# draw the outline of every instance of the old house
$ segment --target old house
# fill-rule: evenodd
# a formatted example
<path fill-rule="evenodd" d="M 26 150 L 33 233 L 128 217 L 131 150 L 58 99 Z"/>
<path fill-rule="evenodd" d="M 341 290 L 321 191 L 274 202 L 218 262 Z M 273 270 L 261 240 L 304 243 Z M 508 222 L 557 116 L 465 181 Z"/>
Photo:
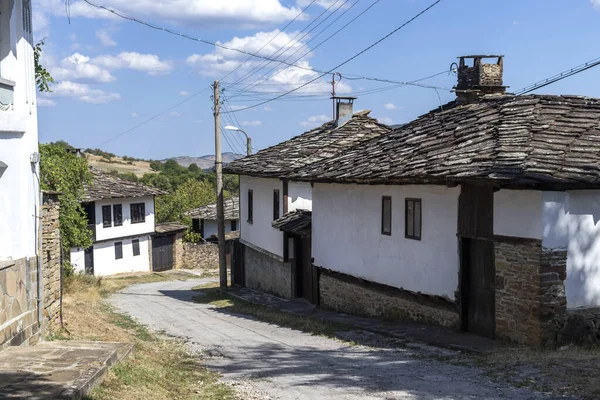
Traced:
<path fill-rule="evenodd" d="M 171 255 L 163 260 L 172 267 L 173 252 L 172 248 L 174 241 L 170 230 L 156 233 L 155 222 L 154 197 L 163 192 L 155 188 L 124 180 L 91 168 L 94 184 L 85 187 L 85 197 L 83 205 L 88 219 L 88 226 L 93 232 L 93 244 L 89 249 L 75 248 L 71 250 L 71 262 L 75 270 L 100 276 L 128 272 L 150 271 L 154 267 L 164 269 L 161 265 L 152 265 L 162 259 L 161 254 L 165 250 Z M 152 237 L 157 233 L 157 240 L 153 242 Z M 153 250 L 156 255 L 156 260 L 152 260 Z"/>
<path fill-rule="evenodd" d="M 217 235 L 217 218 L 216 203 L 206 205 L 196 208 L 190 211 L 186 214 L 192 218 L 192 230 L 202 236 L 202 238 L 207 239 Z M 234 196 L 224 200 L 225 233 L 234 232 L 239 229 L 239 196 Z"/>
<path fill-rule="evenodd" d="M 312 183 L 312 258 L 318 281 L 320 306 L 353 313 L 411 319 L 453 327 L 490 337 L 535 345 L 556 343 L 579 329 L 592 339 L 598 339 L 600 288 L 600 99 L 577 96 L 507 94 L 502 82 L 503 58 L 495 55 L 493 63 L 485 63 L 485 56 L 461 57 L 458 70 L 457 99 L 422 116 L 392 132 L 364 142 L 317 163 L 312 163 L 289 174 L 287 179 Z"/>
<path fill-rule="evenodd" d="M 224 169 L 228 173 L 240 175 L 240 242 L 243 246 L 242 255 L 237 258 L 243 260 L 243 272 L 236 275 L 244 277 L 242 284 L 277 294 L 286 298 L 303 297 L 316 303 L 316 279 L 311 264 L 310 216 L 313 195 L 310 183 L 288 179 L 288 175 L 297 169 L 310 164 L 318 164 L 352 146 L 390 131 L 388 127 L 369 117 L 369 111 L 352 113 L 354 98 L 337 97 L 336 102 L 337 114 L 336 119 L 284 142 L 228 164 Z"/>

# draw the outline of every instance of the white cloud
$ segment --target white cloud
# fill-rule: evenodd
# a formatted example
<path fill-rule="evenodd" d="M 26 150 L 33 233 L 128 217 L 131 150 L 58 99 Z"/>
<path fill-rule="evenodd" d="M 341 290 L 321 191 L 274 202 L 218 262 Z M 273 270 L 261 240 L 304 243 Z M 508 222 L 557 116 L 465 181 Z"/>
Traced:
<path fill-rule="evenodd" d="M 264 111 L 269 112 L 273 111 L 273 108 L 267 105 L 267 106 L 264 107 Z"/>
<path fill-rule="evenodd" d="M 118 45 L 117 44 L 117 42 L 112 39 L 109 32 L 105 29 L 101 29 L 101 30 L 96 31 L 96 38 L 100 41 L 102 45 L 109 47 Z"/>
<path fill-rule="evenodd" d="M 320 125 L 331 120 L 331 118 L 325 115 L 319 115 L 317 116 L 313 116 L 309 117 L 306 121 L 302 121 L 299 123 L 301 126 L 308 127 L 312 127 Z"/>
<path fill-rule="evenodd" d="M 335 10 L 340 6 L 340 2 L 337 0 L 315 0 L 315 4 L 320 6 L 324 8 L 328 8 L 332 6 L 333 6 L 332 10 Z M 297 5 L 301 7 L 305 7 L 309 5 L 313 1 L 309 0 L 298 0 Z M 341 4 L 345 4 L 346 3 L 341 3 Z"/>
<path fill-rule="evenodd" d="M 146 72 L 150 75 L 158 75 L 167 74 L 173 69 L 170 61 L 161 61 L 157 55 L 151 54 L 142 54 L 134 52 L 123 52 L 115 56 L 113 55 L 101 55 L 92 59 L 92 63 L 99 65 L 111 70 L 118 69 L 131 69 Z"/>
<path fill-rule="evenodd" d="M 131 112 L 133 113 L 131 114 L 133 118 L 135 118 L 139 115 L 135 112 Z"/>
<path fill-rule="evenodd" d="M 393 123 L 392 119 L 388 117 L 381 117 L 383 118 L 378 118 L 378 121 L 381 123 L 388 125 L 392 125 Z"/>
<path fill-rule="evenodd" d="M 42 97 L 38 97 L 37 101 L 37 105 L 41 107 L 52 107 L 56 106 L 56 102 L 47 98 Z"/>
<path fill-rule="evenodd" d="M 384 106 L 385 109 L 390 110 L 396 110 L 398 108 L 395 104 L 391 103 L 386 103 Z"/>
<path fill-rule="evenodd" d="M 52 87 L 53 92 L 48 94 L 51 97 L 62 98 L 75 98 L 81 101 L 94 104 L 100 104 L 107 103 L 121 99 L 120 94 L 116 93 L 108 92 L 98 89 L 92 89 L 89 85 L 67 81 L 62 81 Z"/>
<path fill-rule="evenodd" d="M 182 96 L 186 97 L 190 96 L 190 93 L 188 91 L 182 90 L 178 93 Z"/>
<path fill-rule="evenodd" d="M 48 68 L 52 76 L 58 81 L 67 80 L 84 83 L 106 83 L 114 81 L 115 77 L 107 70 L 96 65 L 90 64 L 90 58 L 79 53 L 75 53 L 64 59 L 57 65 L 50 65 Z"/>
<path fill-rule="evenodd" d="M 592 4 L 592 5 L 596 10 L 600 11 L 600 0 L 590 0 Z"/>
<path fill-rule="evenodd" d="M 184 114 L 177 112 L 173 111 L 169 113 L 169 116 L 174 117 L 180 117 Z"/>
<path fill-rule="evenodd" d="M 252 121 L 245 121 L 241 122 L 241 125 L 244 126 L 257 127 L 262 125 L 262 121 L 258 120 L 254 120 Z"/>

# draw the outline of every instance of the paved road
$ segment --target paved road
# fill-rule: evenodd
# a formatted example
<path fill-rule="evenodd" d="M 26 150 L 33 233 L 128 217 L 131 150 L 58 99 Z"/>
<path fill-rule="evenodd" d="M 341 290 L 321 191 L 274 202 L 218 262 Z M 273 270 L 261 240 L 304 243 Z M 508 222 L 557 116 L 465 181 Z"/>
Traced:
<path fill-rule="evenodd" d="M 385 345 L 386 341 L 373 339 L 374 346 L 351 346 L 343 342 L 304 333 L 258 321 L 248 316 L 231 314 L 226 310 L 192 302 L 191 297 L 197 294 L 189 288 L 211 281 L 206 279 L 174 281 L 135 285 L 114 296 L 112 301 L 117 308 L 135 317 L 152 328 L 185 339 L 191 348 L 208 354 L 206 366 L 223 374 L 223 379 L 243 389 L 245 398 L 292 399 L 524 399 L 549 399 L 541 394 L 492 382 L 478 369 L 459 366 L 421 357 L 419 351 L 412 348 L 400 349 Z"/>

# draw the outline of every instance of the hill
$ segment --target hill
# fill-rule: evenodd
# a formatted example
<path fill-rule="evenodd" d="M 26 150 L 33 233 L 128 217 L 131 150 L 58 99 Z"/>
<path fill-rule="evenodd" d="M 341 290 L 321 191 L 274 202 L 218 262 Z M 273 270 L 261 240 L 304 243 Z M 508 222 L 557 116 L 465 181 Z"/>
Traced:
<path fill-rule="evenodd" d="M 180 165 L 187 168 L 190 164 L 194 163 L 198 165 L 199 168 L 204 170 L 209 169 L 214 167 L 215 155 L 205 155 L 200 157 L 182 156 L 169 158 L 167 159 L 161 160 L 161 162 L 165 162 L 170 159 L 177 161 Z M 226 152 L 222 154 L 223 160 L 224 165 L 229 163 L 237 159 L 244 157 L 243 155 L 237 154 L 230 152 Z"/>
<path fill-rule="evenodd" d="M 93 154 L 88 153 L 84 153 L 88 161 L 89 165 L 101 171 L 109 172 L 112 171 L 116 171 L 120 173 L 134 173 L 137 177 L 141 177 L 146 173 L 153 172 L 150 168 L 150 162 L 148 161 L 124 159 L 122 157 L 116 156 L 108 158 Z"/>

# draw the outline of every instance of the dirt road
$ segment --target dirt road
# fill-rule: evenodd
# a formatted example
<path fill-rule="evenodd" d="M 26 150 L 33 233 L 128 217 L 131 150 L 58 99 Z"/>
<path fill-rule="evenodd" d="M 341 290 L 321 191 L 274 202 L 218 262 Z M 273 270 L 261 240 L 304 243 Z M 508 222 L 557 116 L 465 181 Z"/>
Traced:
<path fill-rule="evenodd" d="M 133 286 L 114 296 L 111 300 L 115 306 L 156 330 L 184 339 L 193 351 L 200 351 L 207 355 L 207 367 L 221 373 L 224 380 L 238 386 L 246 398 L 287 399 L 508 399 L 548 399 L 553 398 L 525 389 L 519 389 L 491 381 L 480 369 L 454 365 L 423 356 L 424 349 L 387 346 L 385 340 L 372 335 L 369 346 L 358 346 L 265 323 L 243 315 L 233 315 L 210 305 L 194 303 L 190 299 L 197 294 L 189 289 L 210 281 L 205 279 L 197 280 L 160 282 Z"/>

